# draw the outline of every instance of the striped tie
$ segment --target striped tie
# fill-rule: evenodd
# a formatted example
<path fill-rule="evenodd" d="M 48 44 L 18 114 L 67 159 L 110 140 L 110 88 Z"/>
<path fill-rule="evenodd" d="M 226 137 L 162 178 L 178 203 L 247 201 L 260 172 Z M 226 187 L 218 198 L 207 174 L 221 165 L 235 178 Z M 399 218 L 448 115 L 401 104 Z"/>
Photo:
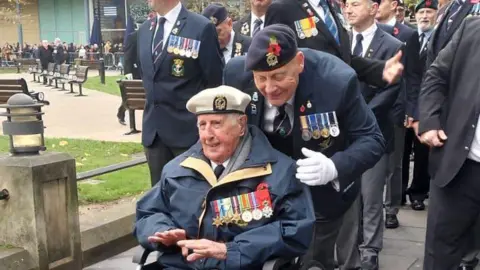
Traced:
<path fill-rule="evenodd" d="M 276 108 L 278 109 L 277 114 L 274 119 L 274 133 L 278 133 L 280 136 L 284 137 L 288 136 L 291 132 L 292 128 L 288 114 L 285 109 L 286 104 L 284 105 Z"/>
<path fill-rule="evenodd" d="M 340 43 L 339 40 L 338 29 L 332 14 L 328 5 L 327 0 L 319 0 L 319 6 L 323 8 L 325 15 L 325 17 L 324 22 L 330 32 L 337 42 L 338 44 Z"/>
<path fill-rule="evenodd" d="M 154 65 L 156 62 L 160 57 L 161 53 L 163 50 L 163 42 L 164 30 L 164 26 L 166 19 L 162 16 L 158 21 L 158 27 L 157 31 L 155 35 L 154 41 L 152 45 L 152 53 Z"/>

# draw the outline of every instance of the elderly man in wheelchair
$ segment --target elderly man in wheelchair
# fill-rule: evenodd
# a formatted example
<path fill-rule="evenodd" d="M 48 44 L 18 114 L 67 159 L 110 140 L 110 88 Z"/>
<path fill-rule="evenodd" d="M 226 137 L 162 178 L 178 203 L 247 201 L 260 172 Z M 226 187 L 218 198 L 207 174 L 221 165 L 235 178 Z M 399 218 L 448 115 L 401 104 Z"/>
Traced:
<path fill-rule="evenodd" d="M 163 169 L 161 180 L 138 202 L 134 235 L 141 245 L 147 251 L 158 251 L 157 263 L 147 269 L 246 269 L 250 270 L 261 269 L 268 265 L 273 269 L 276 262 L 292 262 L 297 258 L 305 254 L 312 238 L 315 218 L 310 194 L 308 188 L 295 178 L 296 166 L 294 160 L 273 149 L 264 134 L 256 127 L 247 125 L 245 110 L 250 102 L 250 96 L 234 88 L 227 86 L 221 86 L 202 91 L 190 99 L 187 104 L 187 109 L 197 115 L 197 122 L 200 140 L 187 151 L 170 162 Z M 286 263 L 282 269 L 293 269 L 291 264 Z"/>

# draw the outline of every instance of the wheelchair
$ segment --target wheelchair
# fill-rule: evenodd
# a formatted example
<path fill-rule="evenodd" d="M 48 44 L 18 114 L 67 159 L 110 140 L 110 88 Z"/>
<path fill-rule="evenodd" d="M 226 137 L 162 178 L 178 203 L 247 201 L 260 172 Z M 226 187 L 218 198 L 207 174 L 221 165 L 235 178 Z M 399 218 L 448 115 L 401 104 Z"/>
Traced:
<path fill-rule="evenodd" d="M 319 262 L 314 261 L 302 265 L 301 259 L 297 258 L 291 260 L 287 259 L 276 258 L 268 261 L 264 264 L 262 270 L 326 270 Z M 132 260 L 133 263 L 137 264 L 136 270 L 162 270 L 161 266 L 157 264 L 156 259 L 153 263 L 146 264 L 149 254 L 153 252 L 144 248 L 139 245 Z"/>

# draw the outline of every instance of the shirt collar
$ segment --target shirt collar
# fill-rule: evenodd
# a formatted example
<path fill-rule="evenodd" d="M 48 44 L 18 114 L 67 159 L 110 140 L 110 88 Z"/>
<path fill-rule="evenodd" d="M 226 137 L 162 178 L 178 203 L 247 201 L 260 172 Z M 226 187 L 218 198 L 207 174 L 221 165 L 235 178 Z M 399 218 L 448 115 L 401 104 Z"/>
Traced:
<path fill-rule="evenodd" d="M 294 104 L 294 99 L 295 93 L 287 102 L 288 105 L 293 106 Z M 265 102 L 268 107 L 269 108 L 275 107 L 266 100 L 268 99 L 265 99 Z"/>
<path fill-rule="evenodd" d="M 231 36 L 229 42 L 226 46 L 225 48 L 229 51 L 232 51 L 233 49 L 233 43 L 235 35 L 235 33 L 232 29 L 231 34 Z"/>
<path fill-rule="evenodd" d="M 182 7 L 182 5 L 180 1 L 179 3 L 164 16 L 163 16 L 166 20 L 166 22 L 173 24 L 175 23 L 181 11 Z M 157 13 L 157 20 L 159 20 L 161 16 Z"/>
<path fill-rule="evenodd" d="M 396 22 L 397 22 L 395 16 L 393 16 L 386 24 L 391 26 L 395 26 Z"/>
<path fill-rule="evenodd" d="M 213 170 L 215 170 L 216 167 L 220 165 L 220 164 L 217 164 L 212 161 L 210 161 L 211 165 Z M 221 164 L 222 165 L 223 165 L 224 168 L 226 168 L 230 161 L 230 158 L 228 159 Z"/>
<path fill-rule="evenodd" d="M 255 22 L 256 19 L 258 19 L 262 20 L 262 24 L 265 23 L 265 13 L 263 16 L 259 17 L 258 17 L 252 12 L 251 11 L 252 23 Z"/>
<path fill-rule="evenodd" d="M 433 31 L 433 27 L 432 29 L 425 31 L 425 32 L 419 29 L 418 28 L 419 37 L 423 32 L 425 35 L 425 37 L 429 37 Z"/>
<path fill-rule="evenodd" d="M 362 34 L 363 38 L 364 41 L 367 37 L 374 36 L 375 33 L 378 27 L 377 27 L 376 23 L 373 23 L 371 26 L 362 32 L 360 33 L 355 31 L 353 27 L 352 29 L 353 35 L 353 39 L 355 39 L 357 34 Z"/>

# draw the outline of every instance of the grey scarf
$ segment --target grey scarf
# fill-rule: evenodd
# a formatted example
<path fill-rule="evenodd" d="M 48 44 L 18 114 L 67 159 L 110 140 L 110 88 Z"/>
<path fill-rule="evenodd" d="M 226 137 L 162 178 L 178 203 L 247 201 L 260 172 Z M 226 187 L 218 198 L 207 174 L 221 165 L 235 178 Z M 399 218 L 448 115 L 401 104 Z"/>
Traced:
<path fill-rule="evenodd" d="M 221 175 L 220 174 L 219 180 L 223 178 L 226 175 L 239 169 L 243 164 L 247 158 L 250 152 L 252 143 L 252 137 L 247 127 L 247 129 L 245 134 L 242 138 L 237 148 L 230 159 L 230 160 L 227 166 Z"/>

